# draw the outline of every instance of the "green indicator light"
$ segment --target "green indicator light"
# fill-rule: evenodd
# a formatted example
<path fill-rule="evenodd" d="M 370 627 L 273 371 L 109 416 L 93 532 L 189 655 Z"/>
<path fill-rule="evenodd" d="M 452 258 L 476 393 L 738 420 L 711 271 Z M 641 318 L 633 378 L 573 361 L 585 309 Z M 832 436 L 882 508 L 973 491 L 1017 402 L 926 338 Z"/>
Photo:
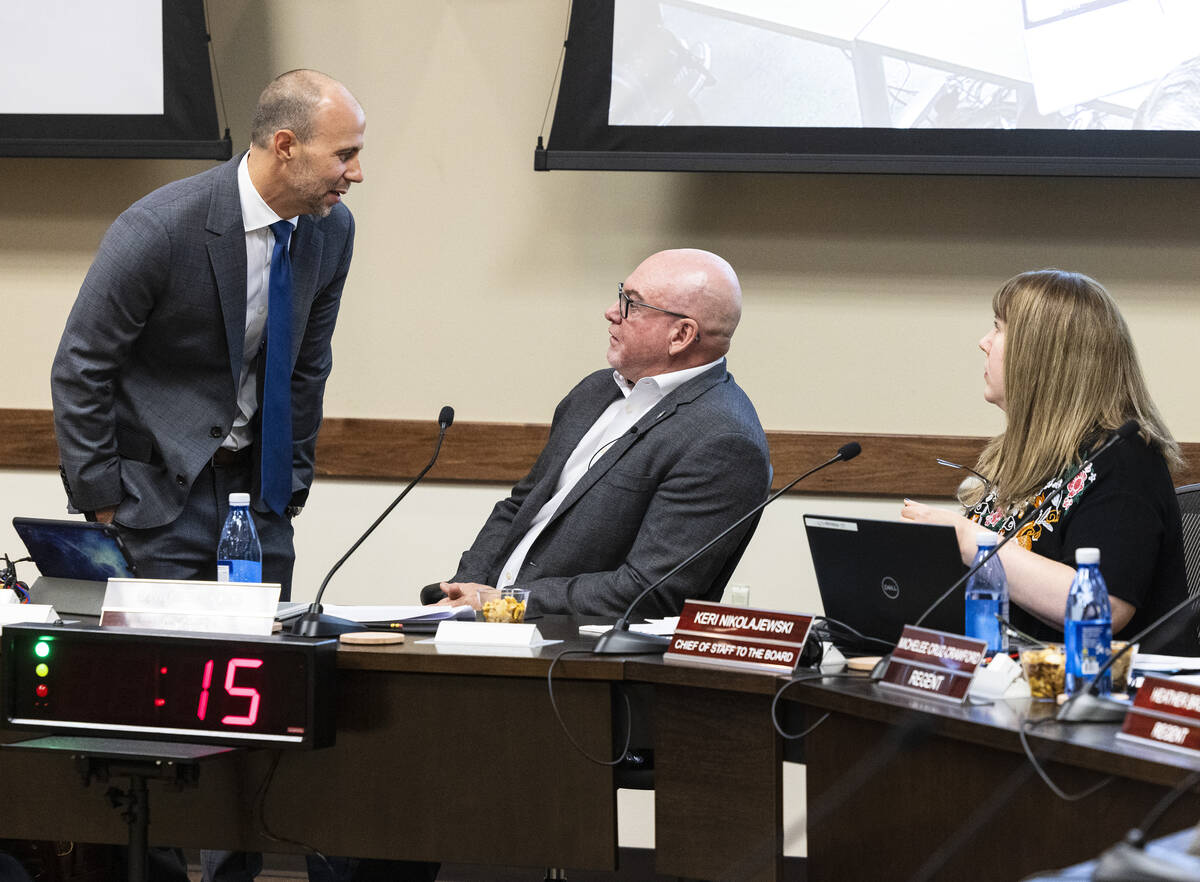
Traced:
<path fill-rule="evenodd" d="M 40 658 L 45 658 L 49 656 L 50 652 L 50 647 L 49 643 L 43 640 L 34 645 L 34 654 Z"/>
<path fill-rule="evenodd" d="M 39 663 L 35 668 L 35 673 L 40 677 L 46 677 L 49 672 L 48 666 L 44 663 Z"/>

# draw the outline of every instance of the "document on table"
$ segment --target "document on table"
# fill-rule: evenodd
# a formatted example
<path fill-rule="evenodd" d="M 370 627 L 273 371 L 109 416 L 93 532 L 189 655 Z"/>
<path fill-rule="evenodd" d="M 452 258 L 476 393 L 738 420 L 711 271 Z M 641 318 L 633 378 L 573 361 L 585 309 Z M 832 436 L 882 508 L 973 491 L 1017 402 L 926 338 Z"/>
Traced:
<path fill-rule="evenodd" d="M 468 605 L 453 606 L 433 605 L 347 605 L 321 604 L 326 614 L 360 623 L 423 622 L 432 622 L 455 619 L 475 620 L 475 610 Z"/>
<path fill-rule="evenodd" d="M 643 623 L 630 625 L 629 630 L 644 633 L 665 636 L 669 636 L 673 634 L 678 624 L 679 616 L 658 619 L 651 619 Z M 580 625 L 578 633 L 588 635 L 602 635 L 612 629 L 612 625 L 589 625 Z"/>

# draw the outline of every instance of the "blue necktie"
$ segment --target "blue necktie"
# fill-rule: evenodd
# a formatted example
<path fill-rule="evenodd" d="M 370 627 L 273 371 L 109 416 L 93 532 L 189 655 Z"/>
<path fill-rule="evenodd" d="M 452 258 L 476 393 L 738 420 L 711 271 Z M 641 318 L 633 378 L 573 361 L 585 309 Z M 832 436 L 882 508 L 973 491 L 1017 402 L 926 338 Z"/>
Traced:
<path fill-rule="evenodd" d="M 292 492 L 292 431 L 290 382 L 291 378 L 291 266 L 288 244 L 293 225 L 285 220 L 271 224 L 270 228 L 275 237 L 269 275 L 265 370 L 260 433 L 261 455 L 261 498 L 273 512 L 282 515 L 290 500 Z"/>

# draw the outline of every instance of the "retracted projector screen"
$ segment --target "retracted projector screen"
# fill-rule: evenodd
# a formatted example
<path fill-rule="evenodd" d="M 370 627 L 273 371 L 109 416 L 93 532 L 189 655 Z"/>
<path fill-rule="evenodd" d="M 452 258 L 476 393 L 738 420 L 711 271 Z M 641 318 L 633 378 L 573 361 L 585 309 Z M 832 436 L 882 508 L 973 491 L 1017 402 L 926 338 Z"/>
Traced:
<path fill-rule="evenodd" d="M 0 156 L 179 158 L 229 158 L 232 142 L 220 135 L 214 99 L 202 0 L 105 0 L 91 3 L 78 0 L 40 0 L 33 2 L 0 3 L 0 33 L 5 34 L 6 48 L 0 59 Z"/>
<path fill-rule="evenodd" d="M 697 170 L 1200 177 L 1200 24 L 1198 0 L 711 0 L 574 0 L 549 143 L 535 152 L 536 169 Z"/>

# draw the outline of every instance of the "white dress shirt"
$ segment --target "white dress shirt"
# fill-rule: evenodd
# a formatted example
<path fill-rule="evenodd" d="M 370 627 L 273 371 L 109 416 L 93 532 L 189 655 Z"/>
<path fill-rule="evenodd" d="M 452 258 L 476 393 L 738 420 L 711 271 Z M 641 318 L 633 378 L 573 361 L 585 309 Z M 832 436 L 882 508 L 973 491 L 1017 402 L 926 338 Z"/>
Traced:
<path fill-rule="evenodd" d="M 532 545 L 574 487 L 591 466 L 602 457 L 607 448 L 624 434 L 667 395 L 685 383 L 720 363 L 718 359 L 705 365 L 645 378 L 632 385 L 615 370 L 612 375 L 623 396 L 610 404 L 584 435 L 564 465 L 556 486 L 556 492 L 535 515 L 528 530 L 511 554 L 501 572 L 496 587 L 506 587 L 514 582 Z"/>

